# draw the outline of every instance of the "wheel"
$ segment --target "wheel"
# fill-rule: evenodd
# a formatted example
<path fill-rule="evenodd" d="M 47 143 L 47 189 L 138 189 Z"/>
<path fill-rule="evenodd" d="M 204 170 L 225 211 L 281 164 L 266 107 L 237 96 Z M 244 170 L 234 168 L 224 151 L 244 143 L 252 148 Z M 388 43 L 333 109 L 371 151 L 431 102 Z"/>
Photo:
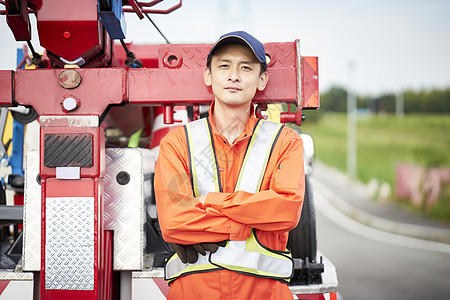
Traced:
<path fill-rule="evenodd" d="M 290 231 L 289 235 L 288 244 L 289 249 L 291 249 L 293 258 L 299 258 L 305 261 L 308 256 L 310 262 L 316 262 L 317 243 L 316 239 L 315 212 L 312 189 L 310 184 L 308 176 L 305 176 L 305 190 L 303 207 L 299 223 L 296 228 Z"/>
<path fill-rule="evenodd" d="M 37 113 L 33 107 L 29 107 L 29 110 L 27 114 L 23 114 L 19 112 L 13 111 L 11 111 L 11 113 L 14 119 L 18 122 L 25 125 L 35 120 L 38 116 L 38 114 Z"/>

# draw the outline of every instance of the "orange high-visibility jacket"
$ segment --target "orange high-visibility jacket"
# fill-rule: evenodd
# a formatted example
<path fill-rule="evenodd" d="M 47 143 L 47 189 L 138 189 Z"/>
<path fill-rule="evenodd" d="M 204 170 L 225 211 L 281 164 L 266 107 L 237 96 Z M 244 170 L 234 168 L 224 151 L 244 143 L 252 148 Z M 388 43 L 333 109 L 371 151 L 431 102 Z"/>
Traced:
<path fill-rule="evenodd" d="M 243 160 L 248 142 L 257 120 L 252 114 L 243 131 L 231 146 L 224 136 L 216 129 L 213 117 L 213 104 L 210 111 L 210 121 L 223 192 L 219 193 L 214 192 L 207 194 L 204 205 L 194 197 L 189 172 L 189 158 L 185 133 L 182 127 L 171 130 L 161 142 L 154 183 L 159 220 L 164 240 L 170 243 L 191 244 L 229 240 L 244 240 L 250 236 L 251 228 L 255 228 L 258 239 L 263 245 L 274 250 L 285 250 L 288 237 L 288 231 L 296 227 L 300 217 L 304 193 L 303 147 L 301 139 L 297 133 L 287 127 L 283 128 L 270 157 L 262 183 L 260 192 L 254 194 L 242 191 L 233 192 Z M 277 299 L 292 299 L 292 295 L 287 285 L 276 280 L 255 277 L 225 270 L 187 275 L 179 278 L 172 283 L 168 299 Z"/>

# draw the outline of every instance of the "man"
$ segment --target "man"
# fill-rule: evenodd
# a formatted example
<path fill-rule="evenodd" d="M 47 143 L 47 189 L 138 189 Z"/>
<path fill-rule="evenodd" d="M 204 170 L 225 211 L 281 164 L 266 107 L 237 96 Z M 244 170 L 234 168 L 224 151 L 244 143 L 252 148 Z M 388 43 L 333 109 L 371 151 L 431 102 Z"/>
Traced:
<path fill-rule="evenodd" d="M 158 215 L 164 239 L 173 246 L 176 254 L 166 262 L 165 275 L 170 283 L 169 299 L 293 299 L 286 282 L 292 275 L 293 264 L 286 249 L 289 230 L 296 227 L 301 213 L 304 191 L 303 147 L 300 137 L 292 130 L 279 124 L 256 119 L 252 100 L 257 91 L 265 90 L 269 78 L 264 47 L 258 40 L 246 32 L 238 31 L 223 35 L 210 51 L 204 74 L 204 83 L 211 87 L 215 98 L 211 105 L 208 118 L 195 121 L 168 133 L 161 143 L 155 175 L 155 187 Z"/>

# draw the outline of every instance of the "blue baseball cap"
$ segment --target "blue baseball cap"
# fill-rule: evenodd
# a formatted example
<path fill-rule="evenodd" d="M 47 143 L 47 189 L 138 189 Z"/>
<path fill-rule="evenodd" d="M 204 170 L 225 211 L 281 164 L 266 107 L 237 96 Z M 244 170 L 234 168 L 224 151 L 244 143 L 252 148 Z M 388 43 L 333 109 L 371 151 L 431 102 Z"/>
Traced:
<path fill-rule="evenodd" d="M 212 46 L 208 55 L 208 61 L 212 55 L 218 48 L 230 43 L 236 43 L 241 44 L 250 48 L 259 62 L 264 65 L 265 69 L 267 69 L 266 55 L 264 47 L 262 43 L 254 37 L 248 33 L 244 31 L 236 31 L 230 32 L 225 34 L 221 36 L 217 42 Z"/>

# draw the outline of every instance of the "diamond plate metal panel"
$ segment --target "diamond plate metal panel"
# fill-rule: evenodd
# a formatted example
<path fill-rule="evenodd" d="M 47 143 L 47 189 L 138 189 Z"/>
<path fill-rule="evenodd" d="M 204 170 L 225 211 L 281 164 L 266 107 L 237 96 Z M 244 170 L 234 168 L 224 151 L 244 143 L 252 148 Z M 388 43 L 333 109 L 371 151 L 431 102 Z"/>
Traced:
<path fill-rule="evenodd" d="M 145 244 L 144 224 L 145 220 L 145 199 L 151 196 L 151 187 L 148 174 L 154 171 L 154 167 L 156 159 L 155 155 L 150 149 L 132 148 L 110 148 L 106 149 L 104 187 L 104 214 L 105 230 L 114 230 L 114 251 L 113 266 L 114 270 L 139 270 L 143 269 L 143 256 Z M 125 184 L 119 184 L 116 178 L 120 172 L 126 172 L 129 176 L 129 181 Z"/>
<path fill-rule="evenodd" d="M 10 281 L 14 280 L 21 281 L 33 281 L 33 273 L 29 272 L 12 272 L 3 270 L 1 271 L 0 272 L 0 281 Z"/>
<path fill-rule="evenodd" d="M 295 66 L 296 62 L 295 51 L 295 43 L 287 42 L 283 42 L 281 43 L 278 42 L 274 43 L 265 43 L 264 45 L 267 55 L 271 57 L 271 61 L 269 64 L 270 68 L 287 67 Z"/>
<path fill-rule="evenodd" d="M 183 68 L 199 68 L 204 69 L 209 51 L 212 45 L 208 44 L 204 44 L 190 45 L 182 44 L 184 45 L 159 45 L 159 67 L 163 67 L 163 61 L 165 56 L 169 55 L 173 55 L 177 57 L 182 63 L 180 67 Z"/>
<path fill-rule="evenodd" d="M 23 247 L 23 269 L 26 271 L 40 271 L 41 243 L 41 187 L 37 180 L 37 177 L 39 173 L 39 155 L 37 150 L 32 150 L 27 153 L 25 160 L 25 176 L 24 199 L 24 218 L 23 222 L 24 226 Z"/>
<path fill-rule="evenodd" d="M 156 268 L 150 271 L 138 271 L 132 272 L 132 278 L 164 278 L 164 268 Z"/>
<path fill-rule="evenodd" d="M 45 257 L 45 288 L 50 289 L 73 290 L 92 290 L 94 286 L 94 197 L 46 197 L 46 234 Z"/>
<path fill-rule="evenodd" d="M 104 182 L 105 186 L 104 203 L 105 230 L 114 230 L 114 270 L 143 270 L 143 255 L 145 244 L 144 224 L 145 220 L 145 199 L 150 198 L 152 189 L 149 174 L 154 172 L 155 164 L 157 155 L 150 149 L 131 148 L 121 149 L 117 148 L 106 149 L 106 173 Z M 25 271 L 40 271 L 41 235 L 40 225 L 41 205 L 41 188 L 36 179 L 39 173 L 39 153 L 35 150 L 29 152 L 26 157 L 24 223 L 23 267 Z M 130 175 L 130 182 L 125 185 L 118 184 L 115 177 L 119 171 L 127 171 Z"/>

